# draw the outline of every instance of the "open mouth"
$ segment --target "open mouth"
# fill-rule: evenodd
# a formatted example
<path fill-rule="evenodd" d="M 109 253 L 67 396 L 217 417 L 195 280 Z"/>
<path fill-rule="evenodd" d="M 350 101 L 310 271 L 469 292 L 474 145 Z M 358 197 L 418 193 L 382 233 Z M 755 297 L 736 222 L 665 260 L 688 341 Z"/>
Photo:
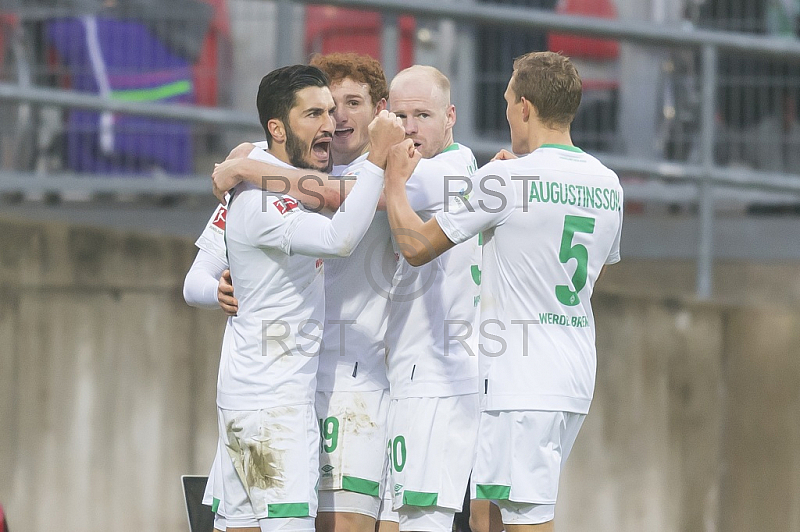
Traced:
<path fill-rule="evenodd" d="M 348 138 L 353 134 L 354 130 L 353 128 L 337 128 L 334 133 L 334 136 L 338 139 L 344 139 Z"/>
<path fill-rule="evenodd" d="M 331 136 L 325 135 L 315 140 L 312 145 L 311 150 L 313 156 L 322 162 L 327 162 L 330 156 L 330 145 L 332 140 Z"/>

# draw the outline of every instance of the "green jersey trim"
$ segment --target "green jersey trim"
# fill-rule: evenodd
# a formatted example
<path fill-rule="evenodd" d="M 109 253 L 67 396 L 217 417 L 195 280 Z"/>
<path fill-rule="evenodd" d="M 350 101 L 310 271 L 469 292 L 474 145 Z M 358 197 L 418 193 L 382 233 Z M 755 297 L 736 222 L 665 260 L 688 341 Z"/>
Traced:
<path fill-rule="evenodd" d="M 219 506 L 221 501 L 217 498 L 213 498 L 211 508 L 212 512 L 216 514 L 218 511 Z"/>
<path fill-rule="evenodd" d="M 442 153 L 458 150 L 460 146 L 456 143 L 452 143 L 441 152 Z"/>
<path fill-rule="evenodd" d="M 559 144 L 544 144 L 539 147 L 542 148 L 555 148 L 577 153 L 583 153 L 583 150 L 575 146 L 571 146 Z"/>
<path fill-rule="evenodd" d="M 292 518 L 309 517 L 309 507 L 308 503 L 279 503 L 277 504 L 268 504 L 268 518 Z"/>
<path fill-rule="evenodd" d="M 502 485 L 490 485 L 476 484 L 476 499 L 501 500 L 508 500 L 510 495 L 510 486 Z"/>
<path fill-rule="evenodd" d="M 348 491 L 371 496 L 379 497 L 380 493 L 379 488 L 379 483 L 365 479 L 348 476 L 342 476 L 342 489 Z"/>
<path fill-rule="evenodd" d="M 413 506 L 421 507 L 436 506 L 438 501 L 438 494 L 436 493 L 417 492 L 415 491 L 405 490 L 403 494 L 403 504 Z"/>

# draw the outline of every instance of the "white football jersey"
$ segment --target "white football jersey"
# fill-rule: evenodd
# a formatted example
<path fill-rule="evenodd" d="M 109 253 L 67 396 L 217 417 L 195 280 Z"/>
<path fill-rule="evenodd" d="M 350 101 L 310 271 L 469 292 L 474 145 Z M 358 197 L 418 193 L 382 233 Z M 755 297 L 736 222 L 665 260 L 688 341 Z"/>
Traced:
<path fill-rule="evenodd" d="M 460 246 L 456 246 L 422 267 L 412 267 L 400 254 L 393 282 L 386 337 L 387 367 L 392 398 L 423 397 L 444 397 L 478 392 L 477 336 L 476 332 L 480 287 L 481 252 L 477 236 Z M 420 160 L 406 187 L 410 205 L 425 221 L 444 208 L 448 191 L 466 186 L 477 166 L 471 149 L 458 144 L 454 144 L 434 158 Z"/>
<path fill-rule="evenodd" d="M 572 146 L 546 145 L 519 159 L 489 163 L 473 176 L 472 189 L 450 204 L 449 212 L 437 213 L 436 219 L 449 240 L 458 243 L 484 232 L 480 336 L 480 388 L 483 410 L 548 410 L 587 413 L 593 395 L 596 365 L 595 332 L 591 303 L 593 287 L 603 265 L 618 262 L 623 208 L 623 196 L 617 175 L 593 157 Z"/>
<path fill-rule="evenodd" d="M 198 248 L 210 253 L 226 263 L 227 263 L 227 251 L 224 238 L 227 210 L 226 205 L 218 205 L 200 236 L 195 243 Z M 255 147 L 247 157 L 253 159 L 272 164 L 292 168 L 265 151 L 268 147 L 267 141 L 260 141 L 253 144 Z"/>
<path fill-rule="evenodd" d="M 365 236 L 349 258 L 325 258 L 325 324 L 319 364 L 317 387 L 318 391 L 374 391 L 388 388 L 384 355 L 385 350 L 384 341 L 388 304 L 388 295 L 396 264 L 391 243 L 391 233 L 386 212 L 377 212 Z M 365 163 L 368 154 L 364 154 L 348 166 L 335 166 L 332 173 L 350 179 L 357 179 L 360 169 Z"/>
<path fill-rule="evenodd" d="M 221 408 L 235 410 L 250 410 L 282 405 L 313 403 L 318 360 L 317 356 L 324 318 L 324 285 L 321 259 L 290 254 L 292 231 L 302 215 L 309 215 L 293 197 L 258 190 L 250 185 L 241 184 L 232 198 L 227 212 L 225 240 L 232 279 L 239 305 L 238 316 L 229 317 L 221 357 L 217 389 L 217 403 Z M 292 168 L 270 154 L 260 151 L 258 158 L 275 165 Z"/>

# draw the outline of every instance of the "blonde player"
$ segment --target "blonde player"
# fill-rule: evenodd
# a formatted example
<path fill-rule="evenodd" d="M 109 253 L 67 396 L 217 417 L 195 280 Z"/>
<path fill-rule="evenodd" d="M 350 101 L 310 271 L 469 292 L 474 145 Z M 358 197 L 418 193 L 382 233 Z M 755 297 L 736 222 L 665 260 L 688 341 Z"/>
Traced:
<path fill-rule="evenodd" d="M 386 354 L 391 396 L 388 447 L 392 469 L 393 504 L 400 516 L 400 531 L 448 531 L 452 529 L 454 515 L 462 506 L 474 454 L 478 415 L 476 337 L 464 333 L 476 325 L 479 287 L 480 248 L 476 237 L 418 269 L 401 256 L 393 282 L 386 338 Z M 452 129 L 456 119 L 455 107 L 450 103 L 450 85 L 448 79 L 434 67 L 414 66 L 399 73 L 390 85 L 389 107 L 403 121 L 407 139 L 423 157 L 405 186 L 405 194 L 412 210 L 425 220 L 444 207 L 447 176 L 469 176 L 476 168 L 474 156 L 467 147 L 453 142 Z M 396 233 L 397 243 L 403 248 L 402 237 Z"/>
<path fill-rule="evenodd" d="M 616 174 L 572 144 L 569 129 L 581 99 L 581 79 L 568 59 L 552 52 L 537 52 L 518 57 L 505 95 L 513 152 L 522 155 L 519 159 L 505 152 L 474 175 L 471 184 L 444 210 L 426 221 L 420 218 L 409 203 L 405 185 L 419 157 L 409 142 L 392 150 L 386 174 L 385 192 L 391 226 L 408 262 L 422 266 L 482 232 L 485 239 L 482 276 L 480 368 L 481 412 L 477 454 L 471 484 L 476 531 L 483 532 L 489 529 L 487 501 L 495 502 L 507 531 L 552 531 L 559 476 L 590 405 L 594 387 L 596 360 L 594 323 L 590 299 L 594 285 L 605 264 L 618 262 L 622 217 L 622 191 Z"/>

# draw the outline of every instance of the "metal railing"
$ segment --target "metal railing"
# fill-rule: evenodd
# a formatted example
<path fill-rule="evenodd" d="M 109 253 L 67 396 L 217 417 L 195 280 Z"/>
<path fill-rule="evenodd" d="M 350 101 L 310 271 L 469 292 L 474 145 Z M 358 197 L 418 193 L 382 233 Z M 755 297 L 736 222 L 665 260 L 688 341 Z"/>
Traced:
<path fill-rule="evenodd" d="M 669 183 L 677 181 L 697 186 L 697 193 L 691 196 L 699 205 L 699 239 L 697 279 L 697 295 L 701 298 L 710 298 L 712 285 L 714 201 L 716 187 L 731 187 L 742 190 L 742 197 L 747 197 L 747 190 L 752 190 L 755 198 L 779 198 L 781 194 L 800 199 L 800 176 L 721 166 L 715 162 L 715 97 L 718 84 L 718 60 L 721 50 L 739 54 L 787 58 L 800 62 L 800 42 L 789 39 L 769 38 L 696 29 L 682 25 L 669 26 L 567 15 L 542 10 L 491 4 L 432 2 L 416 0 L 330 0 L 324 3 L 333 6 L 377 10 L 384 14 L 383 49 L 388 74 L 396 70 L 397 31 L 395 15 L 408 14 L 425 19 L 447 19 L 465 25 L 500 25 L 507 29 L 535 29 L 614 39 L 646 46 L 689 48 L 700 52 L 700 112 L 698 144 L 699 155 L 694 162 L 669 161 L 616 154 L 597 154 L 602 161 L 622 175 L 630 174 L 665 183 L 663 187 L 632 184 L 626 192 L 628 198 L 649 199 L 668 196 Z M 260 130 L 256 117 L 239 112 L 186 105 L 147 104 L 112 100 L 96 95 L 62 90 L 31 87 L 22 82 L 18 84 L 0 83 L 0 100 L 32 105 L 90 109 L 169 119 L 234 129 L 241 132 L 254 133 Z M 63 190 L 149 192 L 168 191 L 172 193 L 199 194 L 208 192 L 207 180 L 147 178 L 126 181 L 120 180 L 84 179 L 73 174 L 41 176 L 18 172 L 0 171 L 0 191 L 23 190 Z M 487 157 L 506 145 L 502 142 L 481 140 L 475 130 L 459 135 L 460 142 L 472 147 L 477 156 Z M 315 2 L 302 0 L 295 2 L 280 0 L 277 15 L 279 28 L 290 27 L 283 18 L 292 16 L 291 4 L 310 4 Z M 277 64 L 295 62 L 288 46 L 279 44 Z"/>

